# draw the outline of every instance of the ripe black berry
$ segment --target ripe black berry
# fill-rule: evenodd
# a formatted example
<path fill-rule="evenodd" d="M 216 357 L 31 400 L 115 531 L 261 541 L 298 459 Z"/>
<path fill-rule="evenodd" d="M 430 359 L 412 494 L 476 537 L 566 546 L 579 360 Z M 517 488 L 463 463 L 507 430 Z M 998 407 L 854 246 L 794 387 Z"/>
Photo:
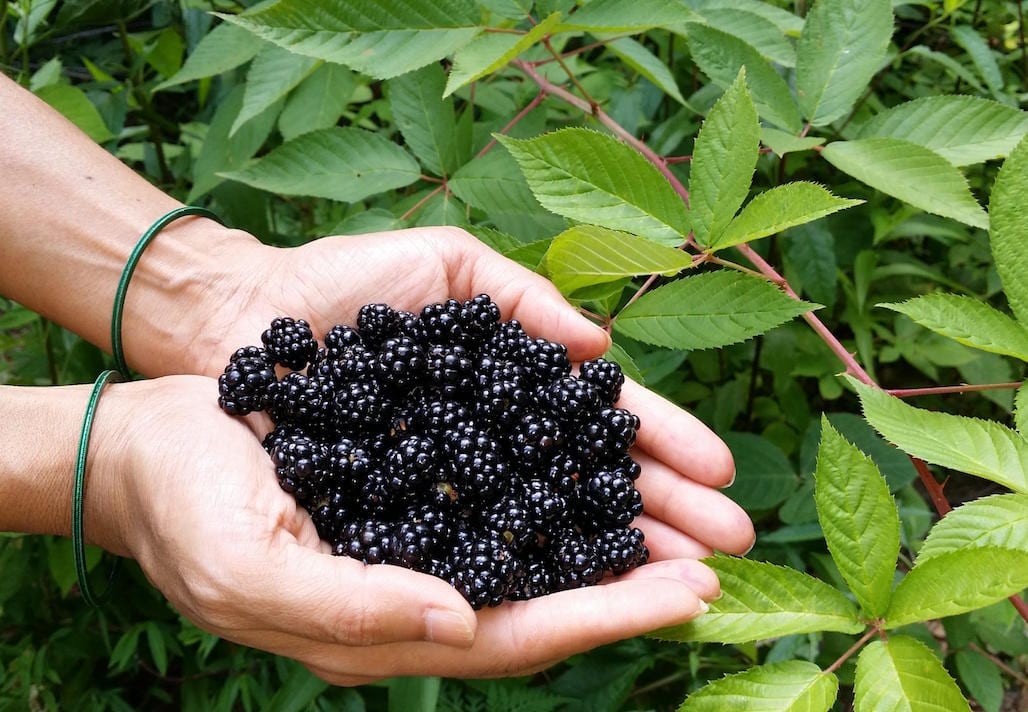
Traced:
<path fill-rule="evenodd" d="M 276 377 L 273 364 L 264 349 L 252 346 L 239 349 L 234 353 L 219 380 L 219 405 L 230 415 L 245 415 L 251 412 L 263 410 L 266 404 L 269 386 L 276 381 Z"/>
<path fill-rule="evenodd" d="M 614 405 L 619 398 L 625 378 L 621 367 L 616 363 L 600 358 L 583 362 L 580 368 L 580 379 L 593 385 L 596 389 L 603 403 L 608 406 Z"/>
<path fill-rule="evenodd" d="M 270 359 L 276 363 L 294 370 L 305 369 L 317 350 L 317 344 L 309 325 L 305 320 L 295 320 L 289 317 L 281 317 L 273 320 L 270 327 L 262 333 L 261 338 Z"/>

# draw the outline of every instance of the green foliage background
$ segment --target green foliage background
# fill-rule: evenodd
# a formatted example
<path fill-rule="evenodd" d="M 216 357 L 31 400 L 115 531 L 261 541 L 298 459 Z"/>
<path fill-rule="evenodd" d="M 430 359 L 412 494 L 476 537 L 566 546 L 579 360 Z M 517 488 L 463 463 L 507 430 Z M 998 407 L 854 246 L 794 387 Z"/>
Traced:
<path fill-rule="evenodd" d="M 760 693 L 763 676 L 803 686 L 811 709 L 890 709 L 891 700 L 873 699 L 874 683 L 894 669 L 900 689 L 905 661 L 938 666 L 939 705 L 970 696 L 987 712 L 1025 705 L 1028 644 L 1024 623 L 1004 597 L 1024 586 L 1015 579 L 982 583 L 982 569 L 1003 570 L 1025 562 L 1024 495 L 981 498 L 1023 488 L 1026 464 L 1025 413 L 1013 388 L 917 398 L 915 406 L 994 421 L 980 438 L 967 420 L 939 420 L 848 382 L 838 356 L 797 316 L 812 309 L 873 379 L 886 388 L 1022 382 L 1028 345 L 1023 323 L 1028 302 L 1014 208 L 1028 183 L 1028 161 L 1007 170 L 1006 199 L 992 195 L 1000 164 L 1028 131 L 1023 6 L 1013 1 L 880 2 L 860 0 L 739 1 L 484 0 L 393 2 L 288 0 L 247 10 L 248 3 L 126 0 L 15 0 L 0 13 L 0 66 L 123 160 L 179 199 L 207 204 L 232 224 L 277 245 L 415 225 L 460 224 L 517 261 L 548 274 L 564 293 L 614 327 L 617 357 L 648 386 L 690 409 L 725 438 L 737 458 L 738 480 L 727 492 L 758 522 L 755 562 L 714 559 L 727 593 L 704 622 L 660 636 L 691 644 L 639 638 L 582 655 L 533 678 L 501 681 L 401 680 L 354 690 L 330 689 L 290 662 L 218 640 L 176 615 L 133 565 L 126 566 L 111 606 L 94 612 L 77 596 L 69 541 L 11 535 L 0 538 L 0 709 L 149 709 L 542 710 L 669 709 L 726 673 L 743 673 L 730 684 L 777 710 L 789 707 Z M 0 383 L 31 384 L 90 382 L 107 358 L 75 336 L 0 297 Z M 759 605 L 731 584 L 748 578 L 812 604 L 773 628 L 731 626 L 730 607 Z M 953 475 L 944 492 L 953 505 L 979 499 L 924 542 L 936 517 L 912 461 L 874 430 Z M 923 603 L 918 582 L 934 576 L 965 582 L 968 605 L 938 609 L 942 624 L 909 612 Z M 690 189 L 690 211 L 653 165 L 622 139 L 641 138 L 669 176 Z M 759 269 L 763 259 L 776 268 L 807 304 L 736 268 Z M 328 9 L 306 33 L 290 33 L 284 7 Z M 863 630 L 891 629 L 892 613 L 902 634 L 845 655 Z M 998 521 L 1011 522 L 980 551 L 964 552 L 971 534 Z M 686 709 L 728 709 L 714 686 L 689 697 Z M 691 231 L 705 264 L 675 278 L 693 260 L 676 248 Z M 849 533 L 849 511 L 866 512 L 872 524 Z M 940 431 L 959 445 L 948 452 L 924 438 Z M 818 621 L 830 607 L 837 623 Z M 849 510 L 831 505 L 852 496 Z"/>

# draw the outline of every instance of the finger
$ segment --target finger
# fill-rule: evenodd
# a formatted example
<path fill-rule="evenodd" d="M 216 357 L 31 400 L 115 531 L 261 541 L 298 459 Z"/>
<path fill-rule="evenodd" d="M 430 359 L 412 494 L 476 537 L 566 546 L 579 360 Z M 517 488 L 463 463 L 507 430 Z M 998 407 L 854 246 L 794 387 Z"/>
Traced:
<path fill-rule="evenodd" d="M 551 282 L 492 250 L 472 237 L 474 244 L 468 243 L 467 249 L 472 252 L 470 276 L 466 288 L 467 293 L 488 292 L 500 307 L 505 319 L 518 319 L 530 335 L 564 343 L 572 360 L 580 361 L 599 356 L 609 348 L 610 338 L 606 331 L 583 316 L 567 302 Z"/>
<path fill-rule="evenodd" d="M 318 678 L 335 686 L 352 687 L 370 684 L 381 681 L 384 678 L 380 676 L 369 676 L 355 675 L 347 673 L 341 673 L 331 669 L 307 665 L 307 669 Z"/>
<path fill-rule="evenodd" d="M 636 453 L 635 458 L 642 468 L 642 474 L 635 484 L 641 493 L 646 513 L 700 542 L 717 550 L 732 553 L 746 553 L 755 541 L 755 532 L 750 518 L 742 508 L 722 493 L 684 477 L 663 463 L 643 453 Z"/>
<path fill-rule="evenodd" d="M 635 413 L 640 417 L 641 425 L 638 434 L 637 446 L 654 457 L 667 463 L 690 479 L 715 487 L 725 486 L 734 478 L 735 466 L 730 450 L 709 428 L 696 418 L 662 397 L 644 388 L 630 379 L 626 379 L 618 405 Z"/>
<path fill-rule="evenodd" d="M 279 566 L 269 566 L 265 560 L 250 568 L 258 583 L 249 582 L 251 608 L 279 630 L 311 640 L 351 646 L 366 646 L 399 641 L 429 641 L 462 648 L 470 647 L 473 642 L 477 621 L 471 608 L 455 589 L 441 579 L 394 566 L 384 565 L 368 566 L 353 559 L 328 555 L 297 545 L 290 545 L 285 549 Z"/>
<path fill-rule="evenodd" d="M 645 537 L 645 542 L 650 552 L 650 561 L 660 561 L 668 559 L 689 558 L 699 559 L 711 555 L 714 551 L 704 544 L 661 521 L 644 514 L 632 523 L 644 531 Z"/>
<path fill-rule="evenodd" d="M 673 578 L 683 581 L 701 598 L 707 601 L 715 600 L 720 597 L 720 585 L 716 573 L 708 566 L 701 562 L 694 559 L 683 558 L 650 563 L 630 571 L 613 580 L 617 581 L 636 580 L 656 578 Z"/>

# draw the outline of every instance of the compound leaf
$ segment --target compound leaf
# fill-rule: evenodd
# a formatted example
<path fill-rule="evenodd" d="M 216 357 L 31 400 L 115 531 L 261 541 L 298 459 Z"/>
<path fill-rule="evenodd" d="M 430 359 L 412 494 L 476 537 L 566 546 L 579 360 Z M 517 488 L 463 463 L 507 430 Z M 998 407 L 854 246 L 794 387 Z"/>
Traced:
<path fill-rule="evenodd" d="M 896 138 L 920 145 L 937 153 L 956 166 L 970 165 L 1008 155 L 1028 130 L 1028 113 L 987 99 L 964 95 L 922 97 L 899 105 L 878 114 L 860 128 L 859 138 L 883 137 Z"/>
<path fill-rule="evenodd" d="M 740 214 L 736 216 L 720 236 L 710 244 L 710 249 L 721 249 L 776 234 L 786 229 L 810 222 L 847 208 L 863 203 L 863 201 L 838 197 L 819 185 L 807 182 L 791 182 L 771 189 L 758 195 L 746 205 Z"/>
<path fill-rule="evenodd" d="M 288 141 L 304 133 L 334 126 L 348 105 L 357 85 L 357 75 L 345 66 L 331 63 L 323 63 L 291 93 L 279 118 L 278 127 L 284 139 Z"/>
<path fill-rule="evenodd" d="M 638 152 L 610 136 L 589 129 L 569 128 L 548 133 L 531 139 L 521 140 L 497 136 L 518 162 L 537 200 L 548 210 L 572 219 L 632 233 L 667 244 L 677 245 L 683 242 L 688 231 L 688 214 L 682 201 L 666 179 Z"/>
<path fill-rule="evenodd" d="M 448 176 L 458 169 L 460 157 L 457 123 L 452 100 L 442 99 L 443 90 L 446 80 L 442 67 L 436 63 L 421 69 L 393 79 L 388 82 L 390 107 L 395 121 L 407 145 L 428 171 L 439 176 Z"/>
<path fill-rule="evenodd" d="M 1017 593 L 1028 586 L 1028 551 L 989 546 L 960 550 L 939 554 L 916 566 L 907 574 L 894 591 L 889 608 L 885 615 L 887 628 L 894 628 L 912 623 L 951 616 L 984 607 Z"/>
<path fill-rule="evenodd" d="M 694 147 L 690 178 L 690 206 L 694 235 L 699 245 L 714 246 L 748 194 L 759 152 L 759 126 L 756 112 L 746 87 L 744 69 L 738 75 L 732 85 L 711 109 L 701 127 Z"/>
<path fill-rule="evenodd" d="M 690 695 L 679 708 L 678 712 L 718 712 L 731 709 L 752 712 L 827 712 L 835 701 L 838 691 L 838 680 L 834 674 L 822 672 L 818 666 L 808 661 L 793 660 L 757 666 L 713 681 Z"/>
<path fill-rule="evenodd" d="M 1018 433 L 996 422 L 920 409 L 912 406 L 875 388 L 850 378 L 850 382 L 857 390 L 863 406 L 865 418 L 887 439 L 909 454 L 932 463 L 985 478 L 1020 492 L 1028 492 L 1028 441 Z"/>
<path fill-rule="evenodd" d="M 273 193 L 319 197 L 348 202 L 357 201 L 371 195 L 410 184 L 420 177 L 420 169 L 416 161 L 404 150 L 383 135 L 349 127 L 335 127 L 305 134 L 279 147 L 242 169 L 218 175 Z"/>
<path fill-rule="evenodd" d="M 821 526 L 832 557 L 864 612 L 872 618 L 881 616 L 888 608 L 900 542 L 899 513 L 885 480 L 872 460 L 841 436 L 826 418 L 822 416 L 821 439 L 815 472 L 815 501 Z"/>
<path fill-rule="evenodd" d="M 888 0 L 817 0 L 808 13 L 797 46 L 796 84 L 799 103 L 805 117 L 815 126 L 827 125 L 847 114 L 884 61 L 893 30 L 892 3 Z"/>
<path fill-rule="evenodd" d="M 844 172 L 876 189 L 930 213 L 951 218 L 975 227 L 988 228 L 988 216 L 972 195 L 966 180 L 959 170 L 938 154 L 911 142 L 892 138 L 873 138 L 834 142 L 825 147 L 822 154 L 825 159 Z"/>
<path fill-rule="evenodd" d="M 918 554 L 916 567 L 937 556 L 959 550 L 986 547 L 997 547 L 1028 552 L 1028 495 L 1015 493 L 993 495 L 964 504 L 950 512 L 933 527 Z"/>
<path fill-rule="evenodd" d="M 877 305 L 906 315 L 922 326 L 965 345 L 985 351 L 1006 355 L 1028 362 L 1028 330 L 1011 318 L 987 304 L 974 298 L 955 294 L 936 293 L 919 297 L 900 303 L 885 303 Z"/>
<path fill-rule="evenodd" d="M 665 63 L 639 42 L 628 37 L 624 37 L 608 43 L 605 47 L 627 66 L 640 74 L 681 104 L 686 104 L 672 73 Z"/>
<path fill-rule="evenodd" d="M 224 23 L 216 27 L 201 39 L 178 72 L 154 88 L 154 92 L 191 81 L 220 74 L 235 68 L 253 59 L 266 43 L 249 31 L 229 23 Z"/>
<path fill-rule="evenodd" d="M 580 225 L 570 228 L 553 239 L 546 258 L 547 273 L 562 293 L 569 295 L 582 287 L 616 280 L 622 277 L 658 273 L 670 276 L 693 265 L 689 253 L 626 233 L 590 225 Z"/>
<path fill-rule="evenodd" d="M 559 22 L 561 17 L 559 11 L 551 14 L 524 34 L 496 33 L 483 33 L 458 50 L 454 56 L 452 68 L 443 95 L 448 96 L 464 85 L 490 74 L 504 66 L 552 32 Z"/>
<path fill-rule="evenodd" d="M 682 625 L 657 631 L 653 637 L 669 640 L 733 643 L 737 644 L 797 633 L 820 631 L 856 633 L 864 629 L 854 604 L 836 589 L 817 579 L 791 568 L 740 558 L 718 555 L 704 560 L 717 574 L 721 582 L 722 598 L 710 603 L 710 610 L 701 617 Z"/>
<path fill-rule="evenodd" d="M 647 293 L 620 312 L 615 322 L 615 329 L 631 338 L 655 345 L 682 350 L 715 348 L 742 341 L 764 333 L 794 317 L 818 307 L 814 304 L 793 299 L 768 281 L 729 270 L 722 270 L 681 279 Z"/>
<path fill-rule="evenodd" d="M 1028 137 L 1021 140 L 1004 163 L 993 185 L 990 204 L 990 238 L 993 257 L 1012 311 L 1022 325 L 1028 325 L 1028 201 L 1024 200 L 1028 192 Z"/>
<path fill-rule="evenodd" d="M 248 121 L 258 115 L 283 98 L 313 72 L 321 62 L 315 59 L 298 55 L 274 45 L 268 45 L 254 59 L 247 74 L 242 107 L 230 131 L 230 138 Z"/>
<path fill-rule="evenodd" d="M 969 706 L 955 683 L 936 656 L 922 643 L 912 638 L 900 635 L 891 637 L 886 641 L 873 641 L 862 650 L 857 661 L 854 712 L 920 712 L 924 710 L 936 710 L 948 712 L 970 711 Z"/>

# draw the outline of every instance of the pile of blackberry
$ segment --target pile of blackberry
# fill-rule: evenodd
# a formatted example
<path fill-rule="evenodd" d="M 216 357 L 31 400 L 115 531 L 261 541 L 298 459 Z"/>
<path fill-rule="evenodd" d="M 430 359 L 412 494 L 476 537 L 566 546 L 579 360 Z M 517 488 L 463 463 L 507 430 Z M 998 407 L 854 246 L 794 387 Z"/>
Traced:
<path fill-rule="evenodd" d="M 355 327 L 333 325 L 319 346 L 307 322 L 286 317 L 275 319 L 261 337 L 263 345 L 236 350 L 219 381 L 221 408 L 235 416 L 265 410 L 276 425 L 264 440 L 281 484 L 310 514 L 320 535 L 335 552 L 371 564 L 388 563 L 432 574 L 450 582 L 476 608 L 597 583 L 607 573 L 620 574 L 648 560 L 642 532 L 630 524 L 642 511 L 642 500 L 634 484 L 641 470 L 627 452 L 634 442 L 640 419 L 615 405 L 625 378 L 617 364 L 601 359 L 584 362 L 575 378 L 564 345 L 527 335 L 517 320 L 502 322 L 499 309 L 487 295 L 429 305 L 418 315 L 375 303 L 362 306 Z"/>

